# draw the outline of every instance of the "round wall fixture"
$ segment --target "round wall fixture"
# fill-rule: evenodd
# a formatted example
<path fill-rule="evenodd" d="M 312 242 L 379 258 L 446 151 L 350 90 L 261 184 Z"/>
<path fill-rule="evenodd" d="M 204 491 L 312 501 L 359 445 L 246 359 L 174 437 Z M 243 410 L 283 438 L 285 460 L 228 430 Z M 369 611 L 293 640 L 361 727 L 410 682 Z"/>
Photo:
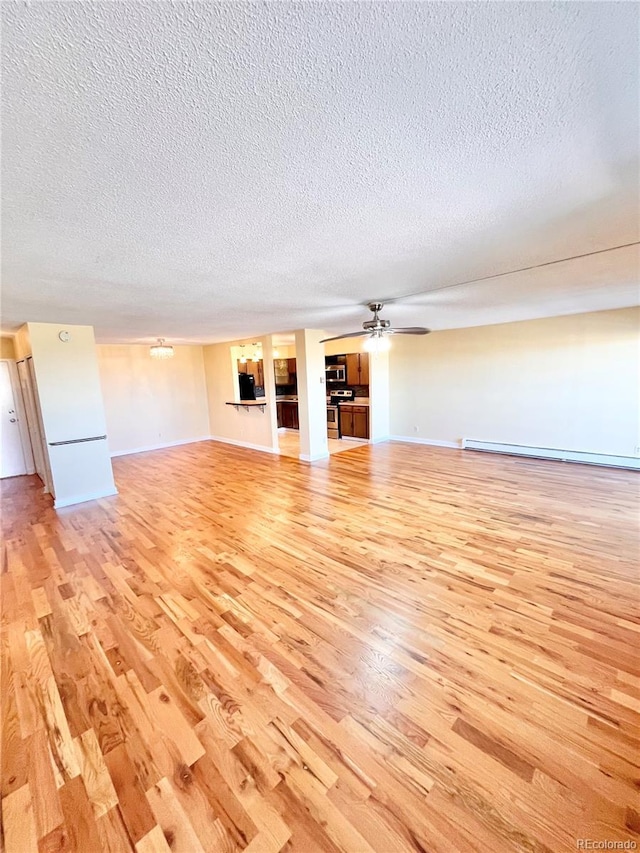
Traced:
<path fill-rule="evenodd" d="M 68 331 L 64 330 L 60 331 L 58 336 L 61 342 L 65 343 L 70 341 L 71 337 L 70 333 Z"/>

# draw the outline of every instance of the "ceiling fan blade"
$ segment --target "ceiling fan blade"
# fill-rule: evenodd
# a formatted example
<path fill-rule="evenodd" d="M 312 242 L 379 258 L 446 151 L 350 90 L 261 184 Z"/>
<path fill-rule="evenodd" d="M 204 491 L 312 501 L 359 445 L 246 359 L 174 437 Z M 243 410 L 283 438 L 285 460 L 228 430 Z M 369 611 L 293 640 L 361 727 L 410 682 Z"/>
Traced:
<path fill-rule="evenodd" d="M 367 336 L 371 333 L 367 331 L 363 331 L 361 332 L 357 332 L 340 335 L 321 340 L 321 343 L 348 338 L 363 336 Z"/>
<path fill-rule="evenodd" d="M 386 330 L 387 333 L 392 334 L 424 335 L 429 334 L 432 330 L 422 327 L 406 327 L 404 328 L 390 328 Z"/>

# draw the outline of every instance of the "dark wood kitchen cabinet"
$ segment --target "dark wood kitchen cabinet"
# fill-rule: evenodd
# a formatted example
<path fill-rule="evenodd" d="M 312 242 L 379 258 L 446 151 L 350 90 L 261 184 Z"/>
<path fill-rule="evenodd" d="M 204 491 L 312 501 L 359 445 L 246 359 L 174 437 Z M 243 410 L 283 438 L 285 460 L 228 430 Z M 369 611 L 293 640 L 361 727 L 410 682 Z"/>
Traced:
<path fill-rule="evenodd" d="M 290 373 L 287 359 L 279 358 L 274 360 L 274 372 L 276 385 L 289 385 L 291 380 L 290 377 Z"/>
<path fill-rule="evenodd" d="M 351 408 L 341 406 L 339 411 L 340 431 L 340 436 L 346 436 L 353 437 L 353 412 Z"/>
<path fill-rule="evenodd" d="M 298 406 L 297 402 L 291 401 L 281 401 L 277 403 L 277 413 L 278 427 L 299 430 L 299 425 Z"/>
<path fill-rule="evenodd" d="M 360 379 L 359 384 L 369 386 L 369 366 L 370 362 L 368 353 L 359 353 L 360 359 L 359 363 L 360 371 Z"/>
<path fill-rule="evenodd" d="M 365 439 L 369 439 L 369 411 L 367 406 L 340 406 L 340 431 L 343 436 Z"/>
<path fill-rule="evenodd" d="M 369 385 L 369 353 L 351 353 L 346 355 L 347 375 L 347 385 Z"/>
<path fill-rule="evenodd" d="M 274 372 L 276 385 L 296 385 L 296 358 L 278 358 L 274 360 Z"/>
<path fill-rule="evenodd" d="M 299 431 L 299 411 L 297 403 L 293 405 L 292 424 L 292 428 Z"/>
<path fill-rule="evenodd" d="M 360 366 L 359 363 L 359 354 L 355 353 L 351 353 L 346 356 L 347 360 L 347 369 L 346 373 L 347 385 L 359 385 Z"/>

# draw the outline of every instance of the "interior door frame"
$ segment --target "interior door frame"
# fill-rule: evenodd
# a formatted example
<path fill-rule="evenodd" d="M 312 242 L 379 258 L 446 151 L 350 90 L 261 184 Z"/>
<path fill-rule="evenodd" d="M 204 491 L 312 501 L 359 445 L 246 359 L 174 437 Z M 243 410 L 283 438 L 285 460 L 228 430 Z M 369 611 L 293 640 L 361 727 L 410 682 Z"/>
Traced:
<path fill-rule="evenodd" d="M 2 358 L 0 361 L 7 364 L 19 428 L 20 437 L 27 475 L 31 475 L 36 473 L 35 465 L 25 407 L 22 393 L 22 389 L 17 369 L 16 360 L 14 359 Z"/>

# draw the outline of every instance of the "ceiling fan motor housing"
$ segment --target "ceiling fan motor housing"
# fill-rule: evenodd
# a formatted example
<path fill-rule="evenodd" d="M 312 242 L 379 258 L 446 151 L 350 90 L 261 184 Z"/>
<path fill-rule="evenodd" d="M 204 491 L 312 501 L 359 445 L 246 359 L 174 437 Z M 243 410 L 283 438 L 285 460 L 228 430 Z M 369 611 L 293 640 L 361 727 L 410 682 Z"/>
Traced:
<path fill-rule="evenodd" d="M 378 315 L 383 307 L 383 303 L 379 302 L 372 302 L 368 304 L 369 311 L 370 309 L 374 315 L 372 320 L 366 321 L 362 324 L 365 331 L 377 332 L 381 332 L 390 326 L 390 321 L 381 319 Z"/>
<path fill-rule="evenodd" d="M 376 319 L 363 322 L 363 327 L 365 330 L 369 330 L 373 331 L 378 330 L 383 330 L 389 328 L 390 324 L 390 320 L 384 320 L 380 318 L 376 318 Z"/>

